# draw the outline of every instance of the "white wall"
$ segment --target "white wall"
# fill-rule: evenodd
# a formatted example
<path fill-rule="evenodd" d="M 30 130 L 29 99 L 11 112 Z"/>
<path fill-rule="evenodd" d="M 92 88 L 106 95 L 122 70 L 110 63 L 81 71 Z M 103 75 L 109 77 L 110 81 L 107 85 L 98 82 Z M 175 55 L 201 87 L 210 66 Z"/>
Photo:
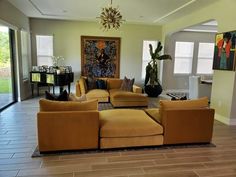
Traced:
<path fill-rule="evenodd" d="M 204 22 L 215 19 L 218 24 L 218 32 L 232 31 L 236 30 L 236 23 L 234 23 L 236 16 L 235 10 L 236 4 L 236 0 L 220 0 L 213 2 L 207 6 L 198 10 L 188 14 L 163 26 L 163 37 L 164 39 L 169 35 L 174 32 L 178 31 L 181 29 Z M 236 125 L 236 113 L 233 109 L 236 104 L 235 89 L 235 71 L 226 71 L 214 70 L 211 100 L 211 107 L 215 109 L 215 118 L 227 124 L 232 124 Z"/>
<path fill-rule="evenodd" d="M 169 38 L 170 38 L 168 42 L 164 43 L 167 45 L 166 46 L 165 52 L 171 55 L 172 56 L 172 60 L 167 60 L 163 62 L 163 87 L 165 90 L 169 90 L 188 89 L 189 87 L 189 76 L 192 75 L 196 75 L 197 66 L 198 48 L 198 43 L 201 42 L 210 42 L 214 43 L 215 37 L 215 33 L 191 32 L 180 31 L 182 32 L 177 32 L 172 34 Z M 175 53 L 175 43 L 176 41 L 189 42 L 194 42 L 194 49 L 192 73 L 183 75 L 184 74 L 174 74 L 174 63 L 175 57 L 174 59 Z"/>

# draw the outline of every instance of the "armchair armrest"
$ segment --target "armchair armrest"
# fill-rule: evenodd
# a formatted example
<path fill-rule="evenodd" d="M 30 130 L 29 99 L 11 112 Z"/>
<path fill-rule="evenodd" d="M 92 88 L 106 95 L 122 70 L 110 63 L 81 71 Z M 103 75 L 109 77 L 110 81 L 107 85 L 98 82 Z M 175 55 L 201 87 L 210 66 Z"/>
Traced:
<path fill-rule="evenodd" d="M 37 115 L 38 139 L 39 151 L 50 151 L 67 150 L 90 149 L 98 148 L 98 143 L 99 121 L 99 111 L 76 111 L 66 112 L 62 111 L 60 112 L 39 112 Z"/>
<path fill-rule="evenodd" d="M 136 93 L 142 93 L 142 88 L 136 85 L 133 85 L 133 92 Z"/>
<path fill-rule="evenodd" d="M 163 110 L 162 123 L 162 125 L 164 129 L 164 144 L 171 144 L 192 143 L 207 143 L 211 142 L 213 132 L 214 116 L 214 109 L 206 108 L 199 109 L 201 108 L 197 109 L 175 109 Z"/>

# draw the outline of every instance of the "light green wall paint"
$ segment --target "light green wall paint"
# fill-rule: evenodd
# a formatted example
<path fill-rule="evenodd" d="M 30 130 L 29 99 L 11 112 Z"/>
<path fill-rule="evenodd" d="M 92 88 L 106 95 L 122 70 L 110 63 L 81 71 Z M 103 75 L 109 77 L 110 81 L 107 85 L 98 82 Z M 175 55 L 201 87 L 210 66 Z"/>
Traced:
<path fill-rule="evenodd" d="M 234 81 L 233 83 L 235 76 L 229 71 L 214 71 L 213 82 L 214 89 L 212 89 L 212 91 L 211 106 L 214 107 L 217 111 L 217 113 L 221 115 L 229 118 L 230 116 L 231 111 L 232 97 L 234 90 Z"/>
<path fill-rule="evenodd" d="M 236 18 L 235 8 L 236 6 L 236 0 L 218 0 L 211 4 L 190 14 L 185 15 L 185 16 L 163 26 L 163 38 L 167 38 L 170 34 L 186 27 L 204 22 L 213 19 L 217 20 L 218 24 L 218 31 L 221 32 L 236 30 L 236 23 L 234 23 Z M 211 104 L 214 109 L 215 107 L 216 117 L 219 114 L 218 119 L 224 118 L 229 120 L 223 122 L 236 122 L 228 119 L 232 119 L 236 118 L 236 112 L 232 111 L 236 101 L 233 97 L 235 95 L 234 91 L 235 79 L 235 72 L 229 71 L 219 71 L 215 70 L 214 72 L 212 89 L 212 93 Z"/>
<path fill-rule="evenodd" d="M 54 20 L 34 19 L 30 19 L 31 28 L 33 40 L 32 41 L 32 55 L 34 64 L 36 64 L 35 34 L 54 34 L 54 55 L 61 55 L 65 57 L 65 61 L 67 65 L 71 65 L 76 75 L 76 79 L 78 79 L 80 75 L 81 71 L 81 48 L 80 39 L 81 35 L 96 36 L 104 36 L 121 37 L 120 64 L 120 78 L 123 78 L 124 76 L 131 77 L 135 77 L 135 82 L 141 83 L 142 55 L 142 46 L 143 40 L 160 40 L 162 37 L 162 28 L 159 26 L 139 25 L 123 24 L 120 30 L 104 31 L 100 29 L 100 25 L 96 22 L 86 22 L 72 21 Z"/>

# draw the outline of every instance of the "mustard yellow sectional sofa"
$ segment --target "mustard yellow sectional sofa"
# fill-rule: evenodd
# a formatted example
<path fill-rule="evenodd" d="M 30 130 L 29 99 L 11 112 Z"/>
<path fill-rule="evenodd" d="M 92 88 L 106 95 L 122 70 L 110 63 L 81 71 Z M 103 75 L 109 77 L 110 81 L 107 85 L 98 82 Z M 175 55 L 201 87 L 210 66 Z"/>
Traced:
<path fill-rule="evenodd" d="M 201 143 L 207 143 L 211 142 L 214 119 L 214 110 L 208 107 L 208 98 L 202 98 L 197 100 L 175 101 L 160 101 L 160 108 L 142 110 L 132 109 L 118 109 L 98 111 L 97 107 L 98 103 L 97 100 L 91 100 L 83 102 L 74 102 L 70 101 L 66 102 L 51 101 L 43 99 L 39 101 L 40 109 L 37 115 L 38 137 L 39 152 L 66 150 L 95 149 L 102 149 L 147 146 L 154 146 L 170 144 Z"/>
<path fill-rule="evenodd" d="M 132 91 L 124 91 L 120 89 L 123 81 L 122 79 L 112 78 L 98 78 L 103 80 L 106 82 L 107 88 L 105 89 L 91 89 L 89 90 L 86 82 L 86 78 L 85 77 L 81 77 L 79 81 L 76 84 L 76 96 L 79 96 L 85 93 L 88 100 L 96 99 L 100 102 L 111 102 L 114 108 L 115 107 L 133 107 L 140 106 L 144 107 L 148 106 L 148 99 L 146 95 L 142 94 L 142 88 L 135 85 L 133 85 L 133 87 Z"/>

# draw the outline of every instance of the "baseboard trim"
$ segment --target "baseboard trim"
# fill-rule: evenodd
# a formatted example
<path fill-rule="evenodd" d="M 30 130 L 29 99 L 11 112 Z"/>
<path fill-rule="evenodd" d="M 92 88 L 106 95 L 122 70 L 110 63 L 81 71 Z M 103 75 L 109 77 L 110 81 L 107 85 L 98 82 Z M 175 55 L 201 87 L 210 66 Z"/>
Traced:
<path fill-rule="evenodd" d="M 215 119 L 227 125 L 236 125 L 236 119 L 232 119 L 231 117 L 231 119 L 229 118 L 216 113 L 215 114 Z"/>
<path fill-rule="evenodd" d="M 230 125 L 236 125 L 236 118 L 231 118 L 230 121 Z"/>

